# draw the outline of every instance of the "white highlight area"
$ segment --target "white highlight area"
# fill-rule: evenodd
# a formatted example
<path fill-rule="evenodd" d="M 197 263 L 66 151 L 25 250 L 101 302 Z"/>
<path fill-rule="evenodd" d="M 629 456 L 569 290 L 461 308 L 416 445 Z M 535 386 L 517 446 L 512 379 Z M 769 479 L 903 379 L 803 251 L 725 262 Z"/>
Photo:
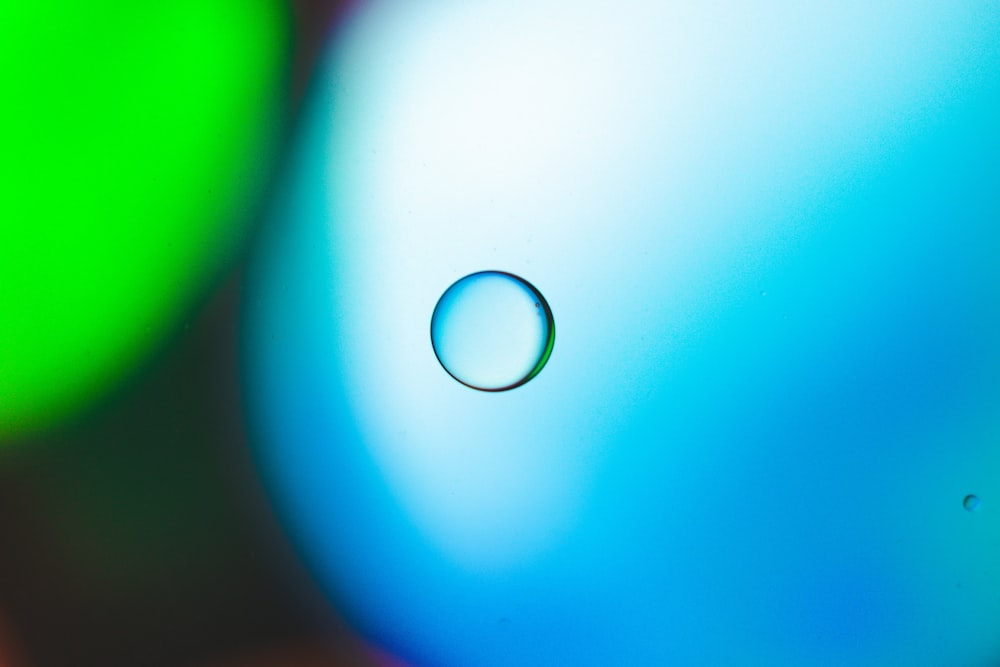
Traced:
<path fill-rule="evenodd" d="M 946 54 L 964 30 L 943 2 L 899 13 L 856 2 L 817 6 L 789 3 L 570 3 L 560 0 L 461 3 L 445 2 L 371 2 L 345 26 L 328 62 L 310 147 L 317 155 L 307 172 L 324 186 L 297 204 L 313 207 L 330 251 L 329 311 L 336 318 L 337 338 L 329 342 L 358 442 L 417 531 L 448 561 L 472 570 L 512 567 L 553 550 L 589 519 L 614 456 L 628 466 L 675 476 L 655 483 L 681 501 L 684 483 L 715 474 L 715 460 L 733 455 L 721 445 L 713 452 L 699 432 L 706 420 L 678 407 L 680 398 L 702 408 L 715 403 L 717 386 L 729 386 L 731 369 L 746 369 L 763 356 L 743 353 L 754 340 L 739 323 L 745 318 L 764 341 L 790 331 L 756 314 L 761 287 L 799 323 L 834 309 L 816 293 L 840 294 L 853 313 L 866 280 L 856 290 L 825 266 L 843 267 L 857 247 L 844 225 L 855 224 L 871 240 L 876 228 L 832 213 L 880 177 L 947 100 L 958 61 Z M 445 287 L 459 277 L 493 266 L 525 276 L 544 290 L 559 318 L 559 349 L 540 375 L 519 389 L 495 394 L 471 391 L 443 373 L 428 340 L 428 321 Z M 470 383 L 498 384 L 532 345 L 485 357 L 473 347 L 478 335 L 459 334 L 455 375 Z M 780 282 L 785 261 L 823 242 L 830 246 L 815 270 Z M 478 321 L 499 314 L 485 309 L 469 321 L 472 329 L 510 341 L 521 337 Z M 836 247 L 827 238 L 851 239 Z M 886 243 L 898 233 L 887 225 Z"/>

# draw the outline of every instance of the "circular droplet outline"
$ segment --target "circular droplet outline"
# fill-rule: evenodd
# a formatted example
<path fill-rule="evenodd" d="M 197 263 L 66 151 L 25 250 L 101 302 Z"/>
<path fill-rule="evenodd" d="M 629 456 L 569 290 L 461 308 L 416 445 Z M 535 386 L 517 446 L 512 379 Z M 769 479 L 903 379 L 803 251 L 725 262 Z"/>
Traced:
<path fill-rule="evenodd" d="M 475 390 L 490 393 L 498 393 L 512 390 L 525 384 L 538 375 L 546 365 L 554 349 L 555 333 L 555 325 L 553 313 L 547 301 L 538 288 L 522 277 L 507 271 L 497 270 L 484 270 L 469 274 L 455 281 L 444 290 L 435 305 L 430 322 L 430 336 L 432 349 L 439 364 L 453 379 L 465 386 Z M 511 279 L 526 287 L 534 297 L 538 306 L 542 307 L 548 330 L 548 334 L 545 346 L 534 367 L 521 379 L 511 384 L 493 388 L 480 387 L 469 383 L 456 376 L 447 366 L 442 359 L 434 340 L 434 324 L 437 319 L 441 305 L 446 295 L 457 285 L 471 279 L 485 275 L 501 276 Z"/>
<path fill-rule="evenodd" d="M 982 503 L 981 498 L 976 494 L 969 494 L 964 497 L 962 505 L 967 512 L 975 512 L 979 510 Z"/>

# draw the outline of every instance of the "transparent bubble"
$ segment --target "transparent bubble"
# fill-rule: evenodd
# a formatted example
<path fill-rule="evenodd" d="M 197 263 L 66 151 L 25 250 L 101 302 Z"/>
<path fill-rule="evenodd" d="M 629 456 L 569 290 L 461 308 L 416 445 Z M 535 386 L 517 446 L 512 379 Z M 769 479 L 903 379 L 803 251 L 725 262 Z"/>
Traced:
<path fill-rule="evenodd" d="M 434 351 L 443 368 L 456 380 L 474 389 L 497 392 L 512 389 L 529 381 L 541 371 L 550 357 L 554 342 L 554 322 L 548 303 L 535 287 L 518 276 L 500 271 L 483 271 L 466 276 L 449 287 L 439 300 L 432 315 L 431 336 Z"/>
<path fill-rule="evenodd" d="M 963 506 L 967 511 L 972 512 L 978 510 L 981 504 L 980 498 L 974 494 L 969 494 L 964 498 L 963 502 Z"/>

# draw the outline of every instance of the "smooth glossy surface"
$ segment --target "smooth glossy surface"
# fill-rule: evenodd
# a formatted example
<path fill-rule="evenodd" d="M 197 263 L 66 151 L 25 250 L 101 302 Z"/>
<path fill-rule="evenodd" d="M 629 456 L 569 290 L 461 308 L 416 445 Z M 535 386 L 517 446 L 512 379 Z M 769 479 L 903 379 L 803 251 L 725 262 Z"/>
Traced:
<path fill-rule="evenodd" d="M 414 665 L 469 667 L 523 665 L 694 665 L 990 667 L 1000 659 L 1000 514 L 959 507 L 970 488 L 985 499 L 1000 494 L 1000 123 L 1000 5 L 988 2 L 691 3 L 486 0 L 474 3 L 373 2 L 359 7 L 331 45 L 273 228 L 258 250 L 247 295 L 248 387 L 261 466 L 290 529 L 319 580 L 369 636 Z M 559 345 L 542 374 L 515 391 L 490 394 L 468 390 L 442 372 L 427 343 L 427 318 L 446 284 L 485 267 L 504 267 L 541 287 L 558 317 Z"/>

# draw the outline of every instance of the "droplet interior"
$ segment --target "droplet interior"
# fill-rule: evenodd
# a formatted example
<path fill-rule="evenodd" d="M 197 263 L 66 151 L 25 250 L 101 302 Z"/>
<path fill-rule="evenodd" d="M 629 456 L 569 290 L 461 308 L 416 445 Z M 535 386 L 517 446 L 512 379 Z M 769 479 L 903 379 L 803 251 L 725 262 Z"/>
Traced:
<path fill-rule="evenodd" d="M 431 323 L 431 338 L 434 351 L 443 368 L 455 379 L 466 386 L 483 391 L 505 391 L 526 383 L 540 372 L 550 357 L 554 342 L 554 323 L 550 307 L 540 292 L 526 280 L 510 273 L 499 271 L 483 271 L 466 276 L 453 284 L 443 293 L 434 310 Z"/>

